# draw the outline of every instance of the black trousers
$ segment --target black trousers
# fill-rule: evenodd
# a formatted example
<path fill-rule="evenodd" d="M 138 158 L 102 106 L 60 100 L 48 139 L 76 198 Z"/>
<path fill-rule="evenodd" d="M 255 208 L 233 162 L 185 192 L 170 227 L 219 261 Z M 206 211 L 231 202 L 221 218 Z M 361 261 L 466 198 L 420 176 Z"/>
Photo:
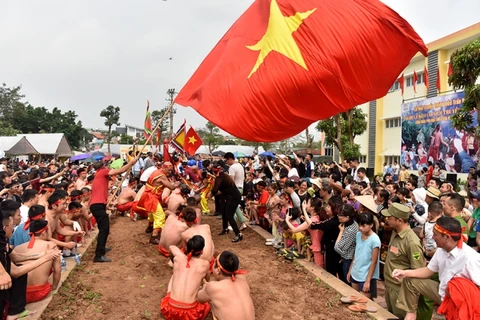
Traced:
<path fill-rule="evenodd" d="M 225 209 L 225 207 L 226 203 L 225 198 L 223 194 L 217 194 L 215 197 L 215 211 L 219 213 L 222 213 Z"/>
<path fill-rule="evenodd" d="M 22 276 L 17 278 L 12 278 L 12 287 L 7 290 L 1 290 L 0 293 L 0 309 L 3 315 L 6 307 L 8 304 L 8 315 L 15 315 L 21 313 L 25 311 L 26 303 L 27 278 L 28 273 Z"/>
<path fill-rule="evenodd" d="M 108 214 L 106 212 L 106 204 L 91 204 L 90 209 L 97 222 L 99 231 L 97 241 L 97 245 L 95 253 L 95 257 L 99 258 L 100 257 L 105 255 L 105 249 L 110 227 L 110 222 Z"/>
<path fill-rule="evenodd" d="M 240 233 L 240 232 L 235 220 L 235 214 L 236 210 L 240 203 L 241 199 L 239 198 L 237 199 L 226 199 L 226 203 L 223 211 L 222 212 L 222 220 L 223 230 L 227 229 L 229 223 L 236 235 Z"/>

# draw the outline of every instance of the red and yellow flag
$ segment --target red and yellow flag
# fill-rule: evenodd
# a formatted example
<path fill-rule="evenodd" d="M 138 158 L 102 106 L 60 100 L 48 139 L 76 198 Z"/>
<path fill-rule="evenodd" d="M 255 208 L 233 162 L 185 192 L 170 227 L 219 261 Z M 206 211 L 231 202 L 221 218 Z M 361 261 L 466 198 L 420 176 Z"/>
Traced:
<path fill-rule="evenodd" d="M 146 114 L 144 124 L 144 135 L 145 139 L 148 139 L 152 132 L 152 123 L 151 116 L 149 108 L 149 102 L 147 99 L 147 103 Z"/>
<path fill-rule="evenodd" d="M 200 137 L 191 125 L 185 136 L 184 144 L 184 148 L 185 152 L 191 156 L 195 154 L 195 153 L 198 149 L 203 143 L 202 139 Z"/>
<path fill-rule="evenodd" d="M 181 105 L 192 107 L 211 122 L 233 135 L 249 141 L 278 141 L 297 134 L 313 122 L 350 109 L 357 105 L 379 98 L 387 93 L 392 84 L 418 51 L 426 55 L 427 49 L 422 40 L 408 23 L 395 12 L 379 1 L 365 0 L 338 0 L 334 1 L 312 0 L 256 0 L 228 31 L 205 59 L 176 97 L 175 102 Z"/>
<path fill-rule="evenodd" d="M 184 151 L 184 146 L 185 136 L 186 132 L 185 131 L 186 122 L 185 119 L 183 123 L 172 138 L 171 143 L 172 146 L 179 152 L 183 153 Z"/>

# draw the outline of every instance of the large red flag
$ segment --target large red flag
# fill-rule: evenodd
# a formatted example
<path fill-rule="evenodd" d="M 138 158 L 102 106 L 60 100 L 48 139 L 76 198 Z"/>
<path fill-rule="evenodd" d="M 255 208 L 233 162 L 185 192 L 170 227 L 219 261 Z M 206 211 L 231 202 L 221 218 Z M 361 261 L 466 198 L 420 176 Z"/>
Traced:
<path fill-rule="evenodd" d="M 211 122 L 237 137 L 250 141 L 278 141 L 299 133 L 313 122 L 350 109 L 355 106 L 384 96 L 398 76 L 418 51 L 426 56 L 427 50 L 422 40 L 408 23 L 395 12 L 379 1 L 363 0 L 341 0 L 333 1 L 311 0 L 256 0 L 235 23 L 205 59 L 176 97 L 175 102 L 184 106 L 191 106 Z"/>
<path fill-rule="evenodd" d="M 436 87 L 439 92 L 440 92 L 441 85 L 440 78 L 440 73 L 439 68 L 437 68 L 437 72 Z"/>
<path fill-rule="evenodd" d="M 424 83 L 428 91 L 429 87 L 429 78 L 428 71 L 426 66 L 424 66 Z"/>
<path fill-rule="evenodd" d="M 401 94 L 403 97 L 404 93 L 404 75 L 402 72 L 402 75 L 396 80 L 400 83 L 399 84 L 401 90 Z"/>
<path fill-rule="evenodd" d="M 413 76 L 413 88 L 415 93 L 417 92 L 416 89 L 416 85 L 418 80 L 418 76 L 415 70 L 414 69 Z"/>
<path fill-rule="evenodd" d="M 185 152 L 191 156 L 195 154 L 195 153 L 198 149 L 203 143 L 202 139 L 200 137 L 191 125 L 185 136 L 184 143 L 184 148 Z"/>

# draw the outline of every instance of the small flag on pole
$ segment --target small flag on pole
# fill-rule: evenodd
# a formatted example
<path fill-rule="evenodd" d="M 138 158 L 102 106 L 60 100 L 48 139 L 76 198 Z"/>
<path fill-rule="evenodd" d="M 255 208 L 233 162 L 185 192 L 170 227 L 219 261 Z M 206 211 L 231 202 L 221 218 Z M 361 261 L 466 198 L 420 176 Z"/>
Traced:
<path fill-rule="evenodd" d="M 152 132 L 152 123 L 151 116 L 149 108 L 149 102 L 147 99 L 147 103 L 146 114 L 144 124 L 144 135 L 145 139 L 148 139 Z"/>

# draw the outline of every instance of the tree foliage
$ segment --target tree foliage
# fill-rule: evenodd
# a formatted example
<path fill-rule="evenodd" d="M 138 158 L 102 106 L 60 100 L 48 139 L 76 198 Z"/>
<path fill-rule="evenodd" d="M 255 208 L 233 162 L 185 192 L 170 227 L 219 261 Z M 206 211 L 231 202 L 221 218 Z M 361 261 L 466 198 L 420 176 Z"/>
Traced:
<path fill-rule="evenodd" d="M 207 147 L 210 153 L 215 149 L 223 142 L 224 138 L 220 133 L 220 129 L 217 126 L 210 122 L 206 122 L 205 128 L 203 128 L 196 130 L 199 136 L 202 138 L 203 142 Z"/>
<path fill-rule="evenodd" d="M 83 127 L 81 121 L 77 121 L 77 114 L 73 111 L 62 112 L 61 110 L 55 107 L 51 111 L 44 107 L 36 107 L 26 102 L 20 101 L 25 97 L 21 92 L 21 86 L 10 88 L 3 84 L 0 88 L 0 135 L 11 136 L 21 133 L 64 133 L 67 140 L 72 148 L 79 148 L 83 145 L 83 141 L 90 135 Z"/>
<path fill-rule="evenodd" d="M 355 137 L 364 133 L 367 128 L 366 115 L 360 108 L 353 108 L 348 111 L 338 114 L 328 119 L 324 120 L 318 122 L 316 128 L 317 130 L 325 133 L 325 139 L 324 143 L 327 145 L 335 145 L 339 151 L 341 159 L 348 159 L 361 156 L 360 150 L 360 146 L 354 142 Z"/>
<path fill-rule="evenodd" d="M 152 111 L 151 115 L 152 119 L 152 124 L 153 128 L 157 125 L 160 120 L 167 112 L 168 108 L 162 108 L 164 109 L 156 110 Z M 161 122 L 158 127 L 158 130 L 160 130 L 162 137 L 165 137 L 169 129 L 169 126 L 170 120 L 168 116 L 165 116 Z"/>
<path fill-rule="evenodd" d="M 473 127 L 474 118 L 472 113 L 477 110 L 477 120 L 478 120 L 480 108 L 480 84 L 475 84 L 480 75 L 480 38 L 469 43 L 462 48 L 455 51 L 450 58 L 450 62 L 452 65 L 452 74 L 448 77 L 448 82 L 455 90 L 464 89 L 465 97 L 462 107 L 458 109 L 451 119 L 454 127 L 458 130 L 463 130 L 475 135 L 477 139 L 480 139 L 480 131 L 479 127 Z"/>
<path fill-rule="evenodd" d="M 120 117 L 120 110 L 119 106 L 115 107 L 113 105 L 109 105 L 108 107 L 104 109 L 100 112 L 100 116 L 105 118 L 105 122 L 104 123 L 107 127 L 108 129 L 106 138 L 108 147 L 108 153 L 110 153 L 110 146 L 112 135 L 112 126 L 115 125 L 120 125 L 119 121 Z"/>

